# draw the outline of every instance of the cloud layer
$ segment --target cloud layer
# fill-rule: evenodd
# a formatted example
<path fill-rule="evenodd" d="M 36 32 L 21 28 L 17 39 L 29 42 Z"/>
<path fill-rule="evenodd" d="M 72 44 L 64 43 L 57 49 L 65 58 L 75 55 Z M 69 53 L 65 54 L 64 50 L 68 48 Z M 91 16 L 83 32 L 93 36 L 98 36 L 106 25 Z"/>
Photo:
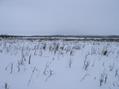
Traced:
<path fill-rule="evenodd" d="M 119 1 L 117 0 L 0 0 L 0 33 L 3 34 L 10 34 L 29 35 L 43 35 L 58 34 L 83 35 L 88 35 L 86 34 L 95 35 L 118 35 L 119 33 Z"/>

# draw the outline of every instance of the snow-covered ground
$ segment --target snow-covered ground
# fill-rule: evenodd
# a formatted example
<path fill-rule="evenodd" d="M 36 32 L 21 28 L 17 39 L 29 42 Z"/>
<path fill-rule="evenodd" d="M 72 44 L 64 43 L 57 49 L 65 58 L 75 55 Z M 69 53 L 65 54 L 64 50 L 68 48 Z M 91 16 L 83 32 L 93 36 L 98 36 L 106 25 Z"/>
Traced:
<path fill-rule="evenodd" d="M 5 38 L 1 39 L 0 40 L 0 89 L 119 89 L 119 42 L 117 41 L 86 41 L 75 40 L 70 41 L 62 40 L 38 40 L 16 39 L 9 39 Z"/>

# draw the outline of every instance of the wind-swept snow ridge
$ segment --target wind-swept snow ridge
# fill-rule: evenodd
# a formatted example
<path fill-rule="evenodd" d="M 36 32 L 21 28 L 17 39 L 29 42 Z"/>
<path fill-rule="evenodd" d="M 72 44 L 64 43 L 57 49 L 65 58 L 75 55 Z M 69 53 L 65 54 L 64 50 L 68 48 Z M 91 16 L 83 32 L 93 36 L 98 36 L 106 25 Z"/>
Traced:
<path fill-rule="evenodd" d="M 87 37 L 72 37 L 58 36 L 48 37 L 50 36 L 44 37 L 45 36 L 39 37 L 19 37 L 1 36 L 0 39 L 0 89 L 119 89 L 119 37 Z"/>

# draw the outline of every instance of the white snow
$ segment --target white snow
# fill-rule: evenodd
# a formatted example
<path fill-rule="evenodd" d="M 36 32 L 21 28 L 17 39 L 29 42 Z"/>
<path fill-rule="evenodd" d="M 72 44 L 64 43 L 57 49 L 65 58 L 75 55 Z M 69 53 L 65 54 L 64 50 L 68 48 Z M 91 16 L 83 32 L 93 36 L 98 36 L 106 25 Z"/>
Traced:
<path fill-rule="evenodd" d="M 119 42 L 93 41 L 72 41 L 54 40 L 50 41 L 50 40 L 43 41 L 37 40 L 31 40 L 5 39 L 1 39 L 0 42 L 0 89 L 119 89 Z"/>

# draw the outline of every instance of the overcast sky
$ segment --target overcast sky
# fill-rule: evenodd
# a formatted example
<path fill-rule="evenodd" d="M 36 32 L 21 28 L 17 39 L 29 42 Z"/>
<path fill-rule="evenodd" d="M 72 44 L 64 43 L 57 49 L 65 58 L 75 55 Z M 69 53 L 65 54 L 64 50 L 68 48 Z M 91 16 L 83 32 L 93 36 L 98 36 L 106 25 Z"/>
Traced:
<path fill-rule="evenodd" d="M 95 35 L 119 35 L 119 0 L 0 0 L 0 34 L 9 34 L 28 35 L 46 35 L 53 34 L 55 35 L 60 34 L 65 35 L 63 34 L 78 35 L 88 35 L 86 34 Z"/>

